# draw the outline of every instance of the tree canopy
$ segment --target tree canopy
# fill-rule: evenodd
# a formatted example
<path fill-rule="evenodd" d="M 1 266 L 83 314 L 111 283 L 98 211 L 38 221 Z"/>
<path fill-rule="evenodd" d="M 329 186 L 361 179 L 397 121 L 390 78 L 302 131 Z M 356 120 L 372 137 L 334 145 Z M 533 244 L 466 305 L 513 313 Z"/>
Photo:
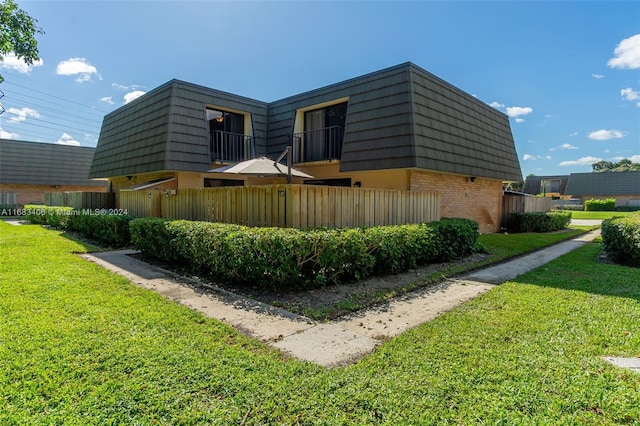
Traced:
<path fill-rule="evenodd" d="M 640 163 L 634 163 L 628 159 L 623 159 L 617 162 L 601 161 L 592 164 L 592 172 L 610 172 L 633 171 L 640 171 Z"/>
<path fill-rule="evenodd" d="M 44 34 L 43 30 L 37 25 L 37 20 L 31 17 L 24 11 L 12 0 L 3 0 L 0 4 L 0 61 L 9 53 L 14 53 L 16 57 L 23 60 L 26 64 L 31 65 L 36 61 L 40 59 L 39 57 L 36 34 Z M 0 84 L 4 79 L 0 74 Z"/>

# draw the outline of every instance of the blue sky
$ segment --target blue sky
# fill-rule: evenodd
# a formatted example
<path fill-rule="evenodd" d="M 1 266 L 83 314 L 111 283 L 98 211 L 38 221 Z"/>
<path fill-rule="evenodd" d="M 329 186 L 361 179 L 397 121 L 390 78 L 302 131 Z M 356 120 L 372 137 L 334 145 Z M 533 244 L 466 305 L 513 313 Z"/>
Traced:
<path fill-rule="evenodd" d="M 30 68 L 8 56 L 0 66 L 5 82 L 0 85 L 5 112 L 0 117 L 0 136 L 6 138 L 87 146 L 96 146 L 103 116 L 137 96 L 175 78 L 265 101 L 272 101 L 405 62 L 410 61 L 509 115 L 523 176 L 591 172 L 591 163 L 601 160 L 617 161 L 625 157 L 640 163 L 640 2 L 429 2 L 352 2 L 76 1 L 16 1 L 35 19 L 46 33 L 38 36 L 41 62 Z"/>

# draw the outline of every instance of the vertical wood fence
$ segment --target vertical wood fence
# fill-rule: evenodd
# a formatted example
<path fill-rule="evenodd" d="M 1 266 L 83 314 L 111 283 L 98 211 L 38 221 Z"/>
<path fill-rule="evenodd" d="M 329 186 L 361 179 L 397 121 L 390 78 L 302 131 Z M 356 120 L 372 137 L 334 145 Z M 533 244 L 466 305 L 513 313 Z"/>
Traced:
<path fill-rule="evenodd" d="M 240 224 L 250 226 L 271 226 L 300 228 L 321 227 L 353 227 L 428 222 L 440 219 L 440 199 L 439 194 L 428 192 L 299 185 L 269 185 L 261 186 L 183 189 L 175 190 L 144 190 L 140 191 L 120 190 L 120 208 L 135 216 L 144 217 L 148 216 Z"/>
<path fill-rule="evenodd" d="M 504 228 L 509 228 L 511 221 L 511 214 L 517 212 L 522 213 L 545 212 L 551 211 L 551 207 L 552 201 L 550 197 L 538 197 L 530 195 L 514 194 L 510 194 L 506 192 L 503 197 L 502 215 L 501 226 Z"/>
<path fill-rule="evenodd" d="M 85 192 L 75 191 L 73 192 L 65 192 L 45 193 L 45 205 L 50 206 L 57 206 L 72 207 L 76 209 L 110 209 L 115 207 L 115 194 L 107 192 Z"/>

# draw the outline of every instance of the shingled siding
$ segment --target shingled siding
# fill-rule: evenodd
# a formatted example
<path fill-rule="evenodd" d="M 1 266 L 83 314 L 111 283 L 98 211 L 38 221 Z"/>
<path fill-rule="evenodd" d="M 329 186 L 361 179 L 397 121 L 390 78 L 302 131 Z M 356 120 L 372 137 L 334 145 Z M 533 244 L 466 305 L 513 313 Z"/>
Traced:
<path fill-rule="evenodd" d="M 91 187 L 106 187 L 106 181 L 93 181 L 89 179 L 89 171 L 95 148 L 34 142 L 0 139 L 0 184 L 9 184 L 58 185 L 77 185 Z"/>
<path fill-rule="evenodd" d="M 519 165 L 508 118 L 507 116 L 437 77 L 412 64 L 410 68 L 411 77 L 415 143 L 416 166 L 423 169 L 511 181 L 521 181 L 522 175 Z"/>
<path fill-rule="evenodd" d="M 172 80 L 113 112 L 105 117 L 91 172 L 91 177 L 107 177 L 132 175 L 163 170 L 205 172 L 211 168 L 206 113 L 206 106 L 210 105 L 251 114 L 253 134 L 262 145 L 257 148 L 257 152 L 265 152 L 266 136 L 267 108 L 266 103 L 176 80 Z"/>
<path fill-rule="evenodd" d="M 165 169 L 168 132 L 170 120 L 170 108 L 174 85 L 170 82 L 155 89 L 154 90 L 105 116 L 96 150 L 91 168 L 90 177 L 110 177 L 157 171 Z"/>
<path fill-rule="evenodd" d="M 469 178 L 450 174 L 412 171 L 410 177 L 410 190 L 437 192 L 441 197 L 441 217 L 461 217 L 478 221 L 481 233 L 490 233 L 500 231 L 502 200 L 502 181 L 477 177 L 473 183 Z"/>
<path fill-rule="evenodd" d="M 291 136 L 294 132 L 294 125 L 296 110 L 348 97 L 348 103 L 340 171 L 351 171 L 411 167 L 412 161 L 411 123 L 409 100 L 410 102 L 410 91 L 406 64 L 404 64 L 274 102 L 269 105 L 269 143 L 268 154 L 273 156 L 282 152 L 287 144 L 291 143 Z"/>
<path fill-rule="evenodd" d="M 267 103 L 180 81 L 175 81 L 175 88 L 168 151 L 168 157 L 165 168 L 166 170 L 205 172 L 211 168 L 206 111 L 207 105 L 250 114 L 254 136 L 258 144 L 256 152 L 263 155 L 266 150 L 267 128 Z M 248 135 L 249 129 L 244 130 Z"/>

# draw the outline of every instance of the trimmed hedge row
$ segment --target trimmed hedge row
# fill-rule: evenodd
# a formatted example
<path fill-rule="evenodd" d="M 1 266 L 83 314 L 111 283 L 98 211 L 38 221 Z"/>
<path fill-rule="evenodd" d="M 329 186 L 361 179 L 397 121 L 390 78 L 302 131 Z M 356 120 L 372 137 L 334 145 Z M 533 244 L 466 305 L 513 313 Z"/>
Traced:
<path fill-rule="evenodd" d="M 511 226 L 513 232 L 535 232 L 540 233 L 558 231 L 566 228 L 569 224 L 571 220 L 571 212 L 567 211 L 553 211 L 551 212 L 527 213 L 512 213 L 511 216 L 512 219 Z"/>
<path fill-rule="evenodd" d="M 598 199 L 593 199 L 584 201 L 584 211 L 616 211 L 616 199 L 606 199 L 602 200 Z"/>
<path fill-rule="evenodd" d="M 195 273 L 209 275 L 226 282 L 270 289 L 285 287 L 302 288 L 315 287 L 360 279 L 373 275 L 397 273 L 425 264 L 462 257 L 473 252 L 479 235 L 477 223 L 466 219 L 448 219 L 433 223 L 353 229 L 319 229 L 303 230 L 287 228 L 251 228 L 238 225 L 152 218 L 132 219 L 130 226 L 132 243 L 145 254 L 169 262 L 182 264 Z"/>
<path fill-rule="evenodd" d="M 121 247 L 129 245 L 130 241 L 129 223 L 133 217 L 126 215 L 92 214 L 87 214 L 69 207 L 62 207 L 42 206 L 30 205 L 32 206 L 25 206 L 26 218 L 30 223 L 48 225 L 57 229 L 78 232 L 84 234 L 86 237 L 94 239 L 110 246 Z"/>
<path fill-rule="evenodd" d="M 603 221 L 601 229 L 604 248 L 610 257 L 617 263 L 634 267 L 640 267 L 640 213 L 622 217 L 613 218 Z"/>

